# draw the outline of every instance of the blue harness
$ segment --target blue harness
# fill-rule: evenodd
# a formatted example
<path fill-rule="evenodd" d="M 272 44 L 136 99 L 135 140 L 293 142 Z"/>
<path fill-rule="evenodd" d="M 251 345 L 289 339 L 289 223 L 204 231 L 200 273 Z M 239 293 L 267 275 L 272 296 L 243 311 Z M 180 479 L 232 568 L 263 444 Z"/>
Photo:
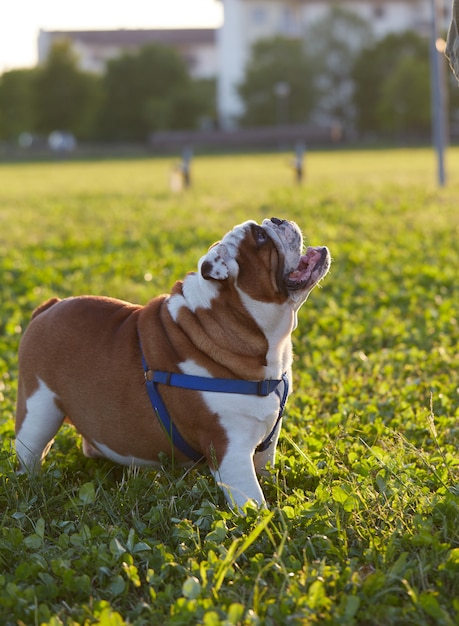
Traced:
<path fill-rule="evenodd" d="M 266 397 L 274 391 L 280 400 L 280 410 L 276 421 L 270 433 L 256 448 L 254 452 L 261 452 L 269 448 L 272 443 L 277 427 L 282 417 L 288 396 L 289 386 L 287 374 L 283 374 L 281 379 L 272 379 L 260 381 L 253 381 L 213 378 L 150 370 L 142 352 L 142 362 L 144 370 L 146 386 L 152 406 L 161 424 L 175 447 L 186 456 L 196 462 L 203 459 L 203 455 L 191 447 L 182 437 L 171 419 L 158 390 L 158 384 L 193 390 L 252 395 Z M 278 387 L 282 381 L 284 385 L 284 390 L 281 397 Z"/>

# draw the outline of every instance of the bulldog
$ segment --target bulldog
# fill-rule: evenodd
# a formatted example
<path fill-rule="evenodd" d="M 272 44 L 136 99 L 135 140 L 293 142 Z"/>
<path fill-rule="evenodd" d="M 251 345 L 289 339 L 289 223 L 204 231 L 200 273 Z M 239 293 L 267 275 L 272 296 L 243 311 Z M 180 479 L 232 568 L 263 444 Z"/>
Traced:
<path fill-rule="evenodd" d="M 256 475 L 269 463 L 274 464 L 283 408 L 291 387 L 292 344 L 290 335 L 297 324 L 297 311 L 330 268 L 330 254 L 326 247 L 309 247 L 303 252 L 303 237 L 296 223 L 272 217 L 261 222 L 248 221 L 233 228 L 200 259 L 197 270 L 175 284 L 170 294 L 161 295 L 142 306 L 107 297 L 85 296 L 49 300 L 36 309 L 20 343 L 16 431 L 16 449 L 21 471 L 37 471 L 64 419 L 73 424 L 81 435 L 84 455 L 91 457 L 103 457 L 124 465 L 147 466 L 157 464 L 161 453 L 167 453 L 183 464 L 204 459 L 231 505 L 241 509 L 249 499 L 264 506 L 265 500 Z"/>

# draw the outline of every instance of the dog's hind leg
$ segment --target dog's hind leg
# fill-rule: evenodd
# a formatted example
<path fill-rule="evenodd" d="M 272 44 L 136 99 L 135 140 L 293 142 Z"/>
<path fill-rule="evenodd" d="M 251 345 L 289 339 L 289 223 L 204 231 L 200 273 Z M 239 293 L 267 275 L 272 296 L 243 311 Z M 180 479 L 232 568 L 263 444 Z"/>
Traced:
<path fill-rule="evenodd" d="M 16 421 L 16 450 L 21 472 L 33 472 L 38 470 L 42 460 L 46 455 L 52 445 L 54 437 L 64 420 L 64 413 L 56 403 L 56 396 L 43 381 L 38 379 L 38 388 L 27 398 L 19 383 L 18 402 Z"/>
<path fill-rule="evenodd" d="M 84 456 L 88 457 L 89 458 L 105 458 L 105 455 L 101 452 L 86 439 L 82 436 L 82 448 Z"/>

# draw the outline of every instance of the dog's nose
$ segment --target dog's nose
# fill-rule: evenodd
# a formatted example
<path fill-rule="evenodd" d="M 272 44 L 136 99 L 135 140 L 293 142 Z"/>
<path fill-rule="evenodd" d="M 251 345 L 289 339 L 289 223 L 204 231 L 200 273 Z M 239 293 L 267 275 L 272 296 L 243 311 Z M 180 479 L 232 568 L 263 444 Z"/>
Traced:
<path fill-rule="evenodd" d="M 285 220 L 282 220 L 276 217 L 272 217 L 271 220 L 275 225 L 279 226 L 285 222 Z"/>

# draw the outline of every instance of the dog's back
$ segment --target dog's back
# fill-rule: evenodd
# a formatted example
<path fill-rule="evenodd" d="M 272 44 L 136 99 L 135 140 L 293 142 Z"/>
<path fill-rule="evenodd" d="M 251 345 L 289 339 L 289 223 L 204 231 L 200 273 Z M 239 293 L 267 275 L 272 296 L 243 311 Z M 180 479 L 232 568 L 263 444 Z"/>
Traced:
<path fill-rule="evenodd" d="M 33 319 L 32 320 L 55 304 L 60 301 L 60 299 L 56 297 L 55 297 L 46 301 L 40 305 L 33 311 L 31 319 Z"/>

